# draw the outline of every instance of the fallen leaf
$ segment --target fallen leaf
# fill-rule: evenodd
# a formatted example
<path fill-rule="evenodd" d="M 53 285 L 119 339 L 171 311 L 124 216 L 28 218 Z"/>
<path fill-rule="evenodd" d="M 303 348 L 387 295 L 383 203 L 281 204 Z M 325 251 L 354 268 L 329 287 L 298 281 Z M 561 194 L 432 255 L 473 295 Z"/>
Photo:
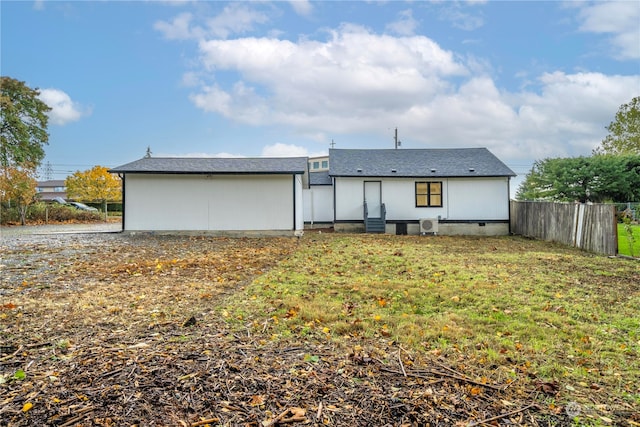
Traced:
<path fill-rule="evenodd" d="M 260 395 L 253 395 L 250 401 L 250 405 L 253 406 L 259 406 L 264 404 L 265 403 L 265 399 L 264 396 Z"/>
<path fill-rule="evenodd" d="M 558 393 L 559 389 L 557 382 L 544 382 L 538 381 L 540 382 L 536 382 L 536 389 L 545 393 L 546 394 L 551 395 L 555 395 Z"/>
<path fill-rule="evenodd" d="M 33 403 L 29 402 L 28 402 L 23 405 L 22 412 L 27 412 L 33 407 Z"/>

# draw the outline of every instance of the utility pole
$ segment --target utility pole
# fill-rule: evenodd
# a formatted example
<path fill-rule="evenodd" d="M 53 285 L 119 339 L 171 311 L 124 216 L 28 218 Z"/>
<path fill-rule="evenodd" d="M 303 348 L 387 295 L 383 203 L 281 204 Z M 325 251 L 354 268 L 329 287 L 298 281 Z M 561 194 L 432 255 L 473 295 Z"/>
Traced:
<path fill-rule="evenodd" d="M 401 147 L 401 141 L 398 140 L 398 130 L 396 126 L 395 131 L 395 136 L 394 138 L 395 146 L 396 151 L 400 145 Z"/>
<path fill-rule="evenodd" d="M 53 171 L 52 168 L 50 161 L 47 161 L 44 172 L 45 178 L 45 180 L 52 180 Z"/>

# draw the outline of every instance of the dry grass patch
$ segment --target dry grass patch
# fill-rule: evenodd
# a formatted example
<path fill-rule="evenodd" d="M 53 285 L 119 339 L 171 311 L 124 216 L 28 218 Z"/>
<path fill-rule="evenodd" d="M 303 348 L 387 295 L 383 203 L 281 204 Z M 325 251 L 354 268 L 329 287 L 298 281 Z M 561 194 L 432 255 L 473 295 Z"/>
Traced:
<path fill-rule="evenodd" d="M 248 287 L 246 302 L 233 299 L 227 310 L 255 323 L 255 329 L 267 329 L 275 340 L 290 336 L 307 336 L 339 343 L 348 348 L 361 339 L 391 341 L 424 357 L 441 356 L 451 360 L 462 358 L 457 368 L 493 382 L 514 382 L 541 392 L 538 400 L 552 410 L 576 401 L 581 407 L 580 423 L 598 423 L 601 417 L 623 421 L 640 409 L 640 270 L 637 263 L 597 256 L 546 243 L 514 238 L 488 238 L 312 235 L 306 237 L 297 253 Z"/>
<path fill-rule="evenodd" d="M 368 426 L 374 419 L 382 425 L 467 425 L 471 423 L 525 425 L 598 425 L 638 423 L 639 272 L 637 263 L 598 257 L 544 243 L 510 238 L 431 238 L 354 235 L 307 235 L 301 239 L 221 239 L 200 237 L 128 236 L 115 234 L 22 237 L 0 241 L 0 420 L 9 425 L 192 425 L 275 425 L 286 418 L 313 425 Z"/>

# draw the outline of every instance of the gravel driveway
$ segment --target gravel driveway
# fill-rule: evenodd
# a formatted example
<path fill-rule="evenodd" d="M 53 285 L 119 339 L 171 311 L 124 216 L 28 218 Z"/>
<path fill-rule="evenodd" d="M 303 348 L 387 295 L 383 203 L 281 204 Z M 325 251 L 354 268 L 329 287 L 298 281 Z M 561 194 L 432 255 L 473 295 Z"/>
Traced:
<path fill-rule="evenodd" d="M 123 225 L 119 222 L 110 222 L 108 223 L 65 224 L 34 225 L 20 226 L 4 226 L 0 227 L 0 239 L 11 238 L 20 236 L 77 233 L 81 234 L 88 233 L 101 233 L 120 232 Z"/>

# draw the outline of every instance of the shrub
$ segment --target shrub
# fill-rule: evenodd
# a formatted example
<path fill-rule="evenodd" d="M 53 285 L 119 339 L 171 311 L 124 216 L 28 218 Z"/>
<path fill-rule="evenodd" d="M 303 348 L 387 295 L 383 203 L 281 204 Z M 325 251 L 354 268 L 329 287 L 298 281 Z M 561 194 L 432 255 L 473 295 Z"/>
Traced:
<path fill-rule="evenodd" d="M 29 206 L 26 219 L 30 223 L 61 222 L 95 222 L 103 220 L 102 216 L 97 212 L 82 211 L 72 207 L 58 204 L 49 204 L 42 202 L 38 202 Z M 14 207 L 7 207 L 3 206 L 0 212 L 0 223 L 4 225 L 11 224 L 18 224 L 20 220 L 18 209 Z"/>
<path fill-rule="evenodd" d="M 20 223 L 20 215 L 17 207 L 10 207 L 6 204 L 2 204 L 0 207 L 0 224 L 7 225 L 7 224 Z"/>

